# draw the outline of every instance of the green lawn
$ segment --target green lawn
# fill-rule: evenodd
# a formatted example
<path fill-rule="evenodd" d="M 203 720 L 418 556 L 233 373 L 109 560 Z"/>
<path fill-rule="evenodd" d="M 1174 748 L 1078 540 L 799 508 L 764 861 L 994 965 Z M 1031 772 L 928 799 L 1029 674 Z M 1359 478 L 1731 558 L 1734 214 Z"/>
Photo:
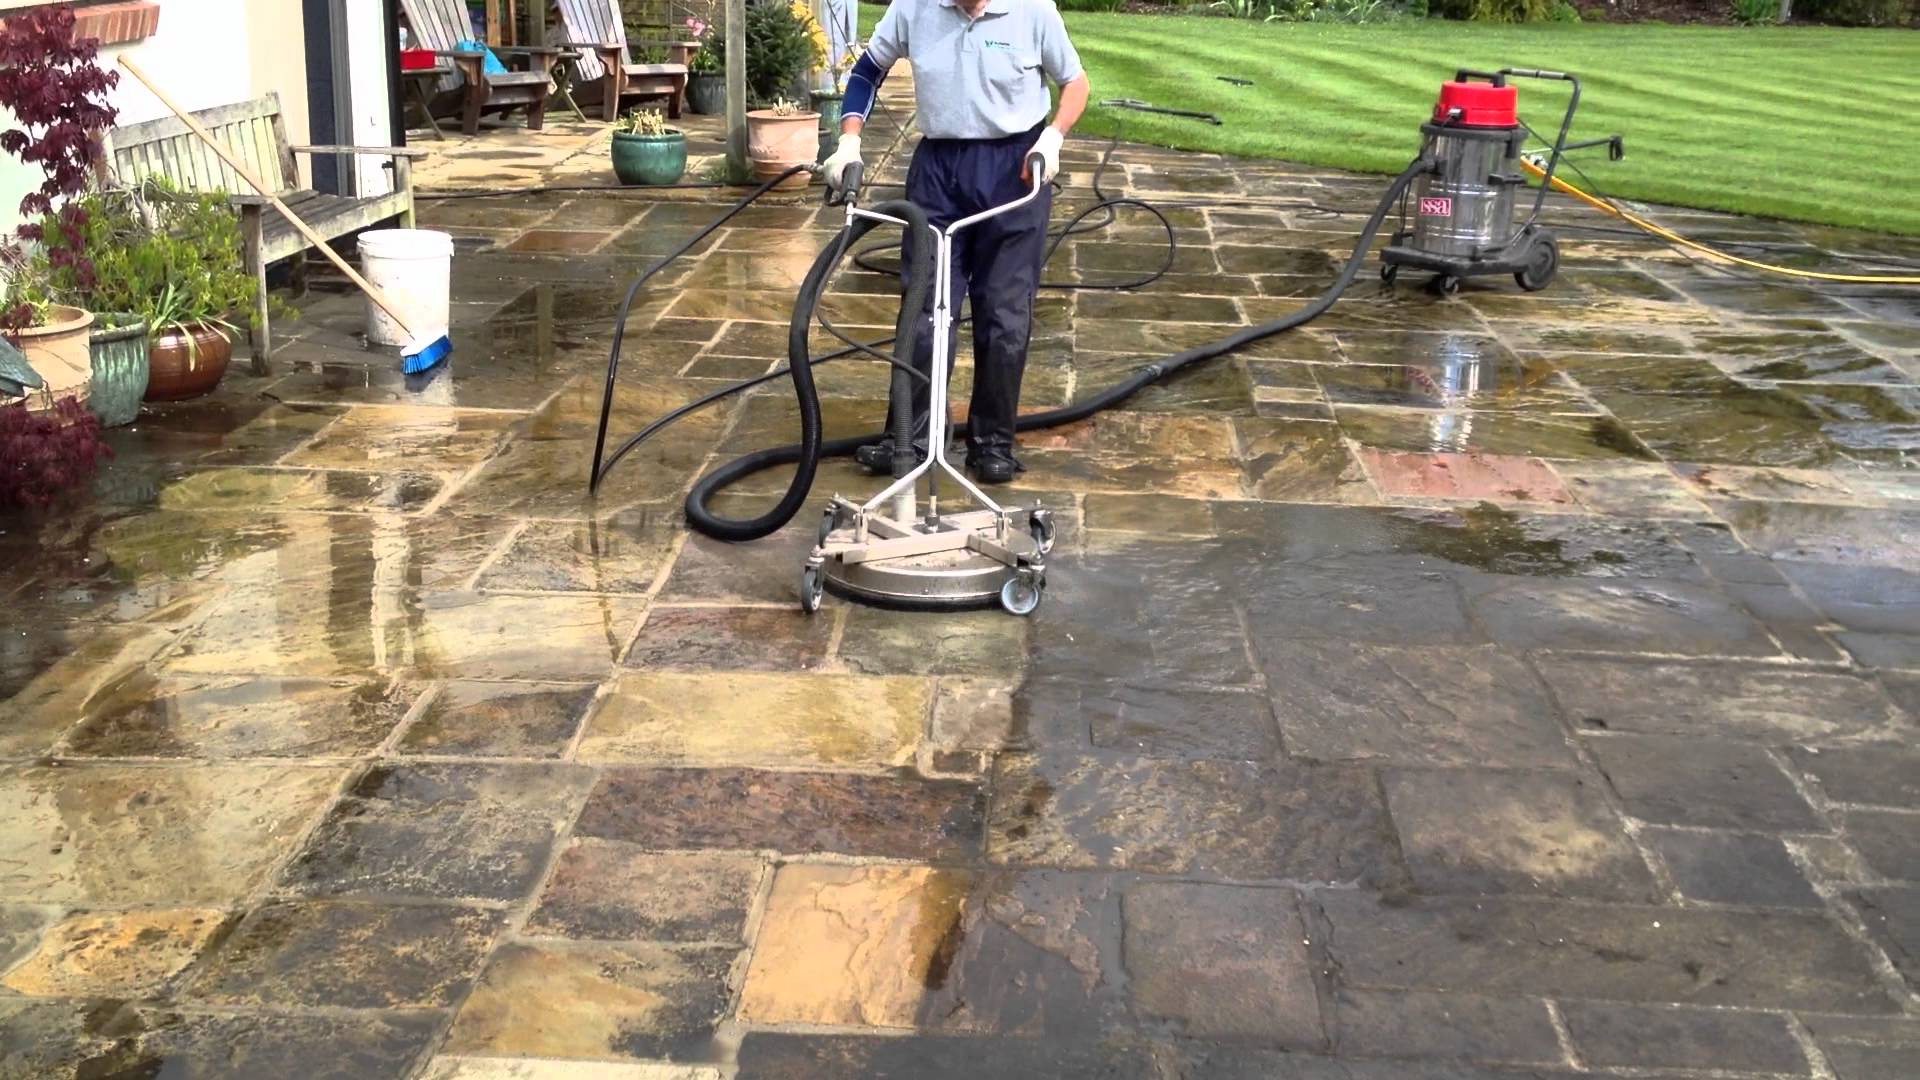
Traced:
<path fill-rule="evenodd" d="M 1920 235 L 1920 31 L 1810 28 L 1741 29 L 1589 24 L 1508 27 L 1427 19 L 1363 26 L 1262 23 L 1193 17 L 1068 13 L 1067 23 L 1093 80 L 1095 99 L 1121 97 L 1217 113 L 1225 126 L 1094 107 L 1080 130 L 1164 145 L 1386 173 L 1397 172 L 1411 158 L 1440 83 L 1457 68 L 1540 67 L 1574 72 L 1586 85 L 1575 136 L 1625 135 L 1627 160 L 1608 164 L 1604 151 L 1588 151 L 1580 163 L 1611 195 Z M 1543 134 L 1565 108 L 1566 84 L 1523 82 L 1522 113 Z M 1255 87 L 1235 87 L 1217 80 L 1218 74 L 1253 79 Z M 868 27 L 881 8 L 862 10 Z"/>

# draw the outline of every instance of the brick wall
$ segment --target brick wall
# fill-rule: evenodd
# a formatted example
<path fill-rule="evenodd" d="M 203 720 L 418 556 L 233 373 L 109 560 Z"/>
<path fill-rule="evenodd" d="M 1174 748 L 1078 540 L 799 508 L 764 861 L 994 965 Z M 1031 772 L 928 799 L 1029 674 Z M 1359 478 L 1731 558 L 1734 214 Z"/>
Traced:
<path fill-rule="evenodd" d="M 90 5 L 76 10 L 76 32 L 83 37 L 97 38 L 103 45 L 113 45 L 144 39 L 154 34 L 158 26 L 160 6 L 157 0 L 116 0 L 109 3 Z"/>

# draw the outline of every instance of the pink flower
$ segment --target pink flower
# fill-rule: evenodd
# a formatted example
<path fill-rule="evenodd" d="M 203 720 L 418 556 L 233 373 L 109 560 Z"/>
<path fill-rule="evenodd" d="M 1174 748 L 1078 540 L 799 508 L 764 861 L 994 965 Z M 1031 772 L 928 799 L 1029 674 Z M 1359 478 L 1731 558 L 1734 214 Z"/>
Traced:
<path fill-rule="evenodd" d="M 685 24 L 690 33 L 695 37 L 699 37 L 703 35 L 707 27 L 705 23 L 696 18 L 690 17 L 686 20 Z"/>

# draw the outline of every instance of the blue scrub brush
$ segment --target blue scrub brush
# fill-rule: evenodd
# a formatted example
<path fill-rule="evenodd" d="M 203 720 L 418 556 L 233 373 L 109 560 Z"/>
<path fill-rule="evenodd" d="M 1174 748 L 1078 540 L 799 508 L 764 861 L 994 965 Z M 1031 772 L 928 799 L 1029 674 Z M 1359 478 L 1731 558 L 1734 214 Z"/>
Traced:
<path fill-rule="evenodd" d="M 158 87 L 128 56 L 123 54 L 117 61 L 151 91 L 180 121 L 281 214 L 297 230 L 406 332 L 408 341 L 402 352 L 403 371 L 407 374 L 417 374 L 431 369 L 444 361 L 453 349 L 445 328 L 423 334 L 409 324 L 388 298 L 354 269 L 328 243 L 300 218 L 216 137 Z"/>

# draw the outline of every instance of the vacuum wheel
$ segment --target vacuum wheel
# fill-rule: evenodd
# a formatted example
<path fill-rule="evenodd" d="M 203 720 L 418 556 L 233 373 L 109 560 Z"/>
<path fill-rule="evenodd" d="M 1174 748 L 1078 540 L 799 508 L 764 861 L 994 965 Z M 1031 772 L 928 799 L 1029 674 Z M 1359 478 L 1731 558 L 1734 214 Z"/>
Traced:
<path fill-rule="evenodd" d="M 802 569 L 799 585 L 800 604 L 803 611 L 809 615 L 819 611 L 824 593 L 824 575 L 821 567 L 810 565 Z"/>
<path fill-rule="evenodd" d="M 1000 602 L 1008 613 L 1018 616 L 1028 616 L 1038 608 L 1044 595 L 1044 575 L 1034 570 L 1026 569 L 1017 572 L 1004 583 L 1000 593 Z"/>
<path fill-rule="evenodd" d="M 1395 284 L 1399 270 L 1398 264 L 1386 263 L 1381 266 L 1380 275 L 1381 281 L 1390 288 Z"/>
<path fill-rule="evenodd" d="M 1432 286 L 1435 292 L 1442 296 L 1451 296 L 1456 294 L 1461 290 L 1462 278 L 1456 275 L 1448 274 L 1440 274 L 1433 279 Z"/>
<path fill-rule="evenodd" d="M 1538 291 L 1548 287 L 1556 274 L 1559 260 L 1556 240 L 1550 235 L 1541 235 L 1534 245 L 1525 268 L 1515 273 L 1515 280 L 1525 291 Z"/>

